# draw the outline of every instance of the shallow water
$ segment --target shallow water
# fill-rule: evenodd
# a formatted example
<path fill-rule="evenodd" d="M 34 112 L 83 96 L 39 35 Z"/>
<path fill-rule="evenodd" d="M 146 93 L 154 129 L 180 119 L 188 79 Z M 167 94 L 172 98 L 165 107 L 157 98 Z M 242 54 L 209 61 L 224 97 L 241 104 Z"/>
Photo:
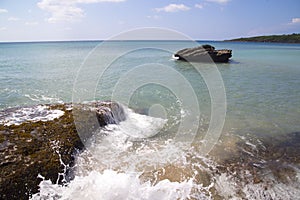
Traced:
<path fill-rule="evenodd" d="M 78 156 L 75 172 L 75 179 L 64 186 L 53 184 L 46 180 L 41 183 L 41 192 L 32 199 L 77 199 L 81 198 L 98 199 L 259 199 L 296 199 L 299 195 L 299 153 L 300 81 L 300 46 L 291 44 L 240 43 L 224 42 L 198 42 L 202 44 L 210 43 L 218 49 L 228 48 L 233 50 L 233 57 L 230 63 L 222 64 L 190 64 L 173 60 L 172 53 L 182 48 L 196 45 L 192 42 L 140 41 L 117 41 L 101 46 L 100 42 L 1 43 L 0 46 L 0 108 L 21 107 L 40 104 L 100 100 L 116 100 L 131 108 L 127 110 L 127 120 L 117 125 L 110 125 L 98 131 L 85 146 L 89 148 Z M 225 123 L 220 136 L 216 134 L 217 138 L 205 137 L 215 112 L 222 112 L 224 104 L 226 111 Z M 23 116 L 30 118 L 31 114 L 19 108 L 21 115 L 15 115 L 13 120 L 5 116 L 6 123 L 19 122 Z M 207 156 L 203 151 L 212 138 L 217 143 Z M 225 89 L 225 102 L 214 102 L 210 97 L 218 97 L 223 93 L 222 83 Z M 210 74 L 216 73 L 215 68 L 220 74 L 222 84 Z"/>

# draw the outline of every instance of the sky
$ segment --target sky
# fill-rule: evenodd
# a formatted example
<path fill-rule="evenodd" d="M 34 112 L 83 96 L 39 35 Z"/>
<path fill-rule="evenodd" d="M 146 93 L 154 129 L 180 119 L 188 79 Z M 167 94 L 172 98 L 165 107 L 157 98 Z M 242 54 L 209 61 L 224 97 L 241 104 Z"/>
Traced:
<path fill-rule="evenodd" d="M 182 33 L 196 40 L 220 40 L 252 36 L 278 34 L 300 33 L 300 0 L 185 0 L 187 1 L 179 0 L 0 0 L 0 42 L 21 41 L 46 41 L 69 40 L 104 40 L 109 38 L 122 32 L 138 28 L 149 27 L 155 27 L 171 29 Z"/>

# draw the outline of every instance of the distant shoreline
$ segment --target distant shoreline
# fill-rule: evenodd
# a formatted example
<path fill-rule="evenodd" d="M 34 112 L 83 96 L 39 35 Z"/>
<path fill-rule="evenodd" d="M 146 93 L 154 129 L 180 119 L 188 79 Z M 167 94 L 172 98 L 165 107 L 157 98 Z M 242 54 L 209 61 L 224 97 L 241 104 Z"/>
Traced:
<path fill-rule="evenodd" d="M 209 43 L 210 42 L 253 42 L 274 43 L 283 43 L 296 44 L 300 44 L 300 33 L 293 33 L 295 34 L 274 35 L 265 36 L 245 37 L 237 38 L 233 39 L 219 40 L 206 40 L 196 39 L 192 41 L 201 42 L 205 42 Z M 133 39 L 127 40 L 116 40 L 94 39 L 83 39 L 81 40 L 49 40 L 27 41 L 0 41 L 0 44 L 5 44 L 34 43 L 55 43 L 76 42 L 125 42 L 123 41 L 137 42 L 141 41 L 144 42 L 154 42 L 158 41 L 171 42 L 181 42 L 179 41 L 185 42 L 190 41 L 192 40 L 131 40 Z"/>
<path fill-rule="evenodd" d="M 223 41 L 230 42 L 259 42 L 276 43 L 292 43 L 296 44 L 300 43 L 300 34 L 298 34 L 294 33 L 294 34 L 275 35 L 263 36 L 259 36 L 243 38 L 238 38 L 229 40 L 225 40 Z"/>

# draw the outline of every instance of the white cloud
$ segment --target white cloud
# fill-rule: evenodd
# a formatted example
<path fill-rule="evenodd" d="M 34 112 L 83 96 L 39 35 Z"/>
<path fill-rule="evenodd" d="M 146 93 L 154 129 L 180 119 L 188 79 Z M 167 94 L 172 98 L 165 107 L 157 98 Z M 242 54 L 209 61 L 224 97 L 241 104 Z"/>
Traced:
<path fill-rule="evenodd" d="M 161 18 L 160 16 L 156 15 L 149 15 L 151 16 L 147 16 L 147 18 L 152 19 L 153 19 L 157 20 Z"/>
<path fill-rule="evenodd" d="M 291 25 L 296 24 L 300 24 L 300 18 L 292 18 L 291 22 L 289 24 Z"/>
<path fill-rule="evenodd" d="M 25 22 L 25 25 L 28 26 L 34 26 L 38 25 L 38 22 Z"/>
<path fill-rule="evenodd" d="M 109 2 L 122 2 L 126 0 L 73 0 L 73 2 L 80 3 L 94 3 Z"/>
<path fill-rule="evenodd" d="M 99 2 L 122 2 L 126 0 L 43 0 L 39 2 L 38 1 L 37 5 L 39 8 L 48 12 L 51 14 L 51 17 L 46 20 L 51 23 L 55 23 L 61 21 L 75 21 L 81 19 L 84 15 L 84 10 L 78 7 L 78 4 L 101 3 Z"/>
<path fill-rule="evenodd" d="M 72 21 L 80 19 L 82 16 L 83 18 L 84 13 L 82 9 L 77 7 L 76 6 L 75 4 L 71 4 L 63 1 L 61 2 L 57 2 L 49 0 L 42 0 L 44 1 L 40 2 L 37 4 L 39 8 L 48 12 L 51 13 L 51 17 L 47 19 L 48 22 L 53 23 L 60 21 Z"/>
<path fill-rule="evenodd" d="M 8 29 L 5 27 L 0 27 L 0 31 L 4 31 Z"/>
<path fill-rule="evenodd" d="M 0 14 L 5 13 L 9 12 L 5 9 L 1 9 L 0 7 Z"/>
<path fill-rule="evenodd" d="M 19 18 L 14 17 L 10 17 L 9 16 L 8 21 L 19 21 L 21 19 Z"/>
<path fill-rule="evenodd" d="M 195 4 L 195 8 L 203 9 L 204 5 L 202 4 Z"/>
<path fill-rule="evenodd" d="M 230 0 L 206 0 L 207 2 L 211 2 L 215 3 L 224 4 L 228 3 Z"/>
<path fill-rule="evenodd" d="M 158 12 L 164 11 L 165 12 L 171 12 L 186 11 L 188 10 L 191 9 L 183 4 L 170 4 L 166 6 L 161 8 L 156 8 L 155 10 Z"/>

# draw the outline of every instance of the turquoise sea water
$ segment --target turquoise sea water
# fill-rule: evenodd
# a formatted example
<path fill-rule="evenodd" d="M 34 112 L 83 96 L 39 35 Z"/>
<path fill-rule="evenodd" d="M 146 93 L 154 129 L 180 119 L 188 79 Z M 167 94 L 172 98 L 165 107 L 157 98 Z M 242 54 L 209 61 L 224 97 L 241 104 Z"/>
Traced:
<path fill-rule="evenodd" d="M 83 199 L 214 199 L 295 199 L 299 197 L 300 168 L 299 163 L 300 97 L 300 44 L 280 44 L 198 41 L 198 43 L 187 41 L 113 41 L 107 42 L 84 41 L 74 42 L 0 43 L 0 109 L 49 103 L 82 102 L 97 100 L 115 100 L 123 104 L 127 114 L 127 120 L 117 125 L 110 125 L 100 131 L 86 144 L 88 148 L 76 158 L 75 178 L 64 187 L 45 180 L 40 185 L 41 191 L 32 199 Z M 233 56 L 230 62 L 221 64 L 205 63 L 192 64 L 174 60 L 171 55 L 180 49 L 208 43 L 219 49 L 233 49 Z M 224 126 L 217 138 L 202 138 L 213 122 L 213 128 L 221 123 L 224 116 Z M 203 153 L 203 144 L 209 144 L 210 139 L 216 139 L 212 151 Z M 198 108 L 200 113 L 198 117 L 188 118 L 196 113 Z M 279 158 L 277 151 L 285 153 Z M 194 130 L 199 136 L 192 135 Z M 281 139 L 288 139 L 281 144 Z M 135 112 L 151 115 L 140 115 Z M 183 121 L 183 129 L 179 129 Z M 192 141 L 186 136 L 192 136 Z"/>
<path fill-rule="evenodd" d="M 299 119 L 300 113 L 300 65 L 299 61 L 300 51 L 300 46 L 293 44 L 238 43 L 226 42 L 198 42 L 202 44 L 208 43 L 214 45 L 217 49 L 228 48 L 233 50 L 233 56 L 229 64 L 216 64 L 223 79 L 226 91 L 227 106 L 226 125 L 228 129 L 243 126 L 248 129 L 257 129 L 261 128 L 280 133 L 298 131 L 300 127 Z M 90 42 L 52 42 L 30 43 L 0 43 L 0 109 L 11 107 L 44 103 L 68 102 L 72 101 L 73 90 L 76 85 L 76 80 L 80 80 L 85 59 L 88 55 L 100 42 L 94 41 Z M 209 115 L 210 97 L 205 83 L 202 78 L 197 75 L 191 66 L 182 62 L 177 62 L 171 59 L 172 52 L 154 49 L 140 49 L 135 52 L 131 52 L 123 56 L 106 71 L 103 81 L 98 83 L 97 90 L 93 95 L 97 99 L 102 99 L 101 91 L 111 89 L 126 71 L 142 64 L 155 63 L 164 64 L 172 67 L 185 77 L 192 85 L 199 100 L 200 109 L 205 114 Z M 149 42 L 137 41 L 129 42 L 112 42 L 113 44 L 106 46 L 105 53 L 108 55 L 99 55 L 99 60 L 93 69 L 96 73 L 101 67 L 101 60 L 119 51 L 124 45 L 133 47 L 149 46 Z M 188 42 L 167 42 L 159 41 L 157 45 L 163 48 L 178 50 L 192 44 Z M 135 95 L 139 100 L 138 107 L 145 107 L 152 103 L 150 95 L 139 96 L 141 92 L 137 91 Z M 149 90 L 151 97 L 153 91 Z M 149 69 L 149 75 L 153 76 Z"/>

